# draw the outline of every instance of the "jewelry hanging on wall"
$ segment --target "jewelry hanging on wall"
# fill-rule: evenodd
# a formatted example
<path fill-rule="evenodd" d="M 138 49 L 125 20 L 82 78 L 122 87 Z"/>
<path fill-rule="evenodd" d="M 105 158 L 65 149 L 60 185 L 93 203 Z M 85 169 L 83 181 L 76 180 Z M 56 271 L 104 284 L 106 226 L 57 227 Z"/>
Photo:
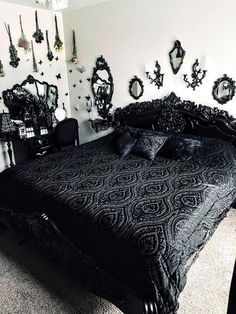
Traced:
<path fill-rule="evenodd" d="M 73 29 L 73 48 L 72 57 L 70 61 L 71 63 L 75 64 L 79 64 L 79 60 L 77 54 L 76 40 L 75 37 L 75 32 Z"/>
<path fill-rule="evenodd" d="M 0 77 L 5 77 L 5 73 L 3 67 L 3 65 L 0 59 Z"/>
<path fill-rule="evenodd" d="M 9 48 L 10 58 L 11 61 L 9 63 L 12 67 L 16 68 L 19 64 L 20 58 L 18 57 L 18 53 L 15 47 L 12 42 L 12 40 L 10 28 L 9 23 L 7 26 L 5 22 L 5 27 L 9 37 L 10 44 Z"/>
<path fill-rule="evenodd" d="M 36 57 L 35 59 L 34 48 L 33 43 L 31 40 L 32 52 L 33 66 L 33 72 L 39 72 L 39 70 L 37 66 Z"/>
<path fill-rule="evenodd" d="M 19 18 L 20 22 L 21 34 L 21 36 L 18 41 L 18 47 L 23 48 L 24 48 L 24 52 L 26 53 L 31 51 L 31 48 L 30 43 L 27 39 L 24 32 L 22 22 L 22 18 L 20 14 Z"/>
<path fill-rule="evenodd" d="M 146 75 L 146 77 L 150 80 L 151 84 L 155 84 L 158 88 L 159 89 L 162 85 L 163 87 L 163 82 L 164 74 L 159 73 L 161 72 L 161 68 L 157 60 L 155 65 L 156 69 L 155 71 L 154 69 L 154 73 L 155 77 L 153 79 L 152 77 L 147 70 Z"/>
<path fill-rule="evenodd" d="M 54 46 L 55 50 L 59 52 L 60 51 L 63 49 L 63 43 L 60 39 L 58 27 L 57 17 L 55 14 L 55 27 L 56 31 L 55 40 Z"/>
<path fill-rule="evenodd" d="M 196 59 L 196 60 L 192 67 L 192 72 L 191 76 L 192 78 L 192 82 L 189 81 L 186 74 L 183 75 L 184 82 L 188 83 L 187 84 L 187 88 L 191 87 L 194 91 L 195 89 L 195 88 L 201 85 L 204 78 L 205 78 L 207 70 L 197 69 L 197 68 L 199 65 L 198 59 Z"/>
<path fill-rule="evenodd" d="M 44 39 L 44 35 L 40 28 L 39 29 L 38 18 L 37 9 L 35 12 L 35 18 L 36 30 L 33 34 L 34 39 L 35 37 L 35 42 L 38 43 L 42 43 L 42 42 Z"/>
<path fill-rule="evenodd" d="M 47 48 L 48 52 L 47 53 L 47 57 L 49 61 L 52 61 L 54 58 L 54 56 L 52 52 L 50 47 L 48 34 L 48 30 L 46 30 L 46 34 Z"/>

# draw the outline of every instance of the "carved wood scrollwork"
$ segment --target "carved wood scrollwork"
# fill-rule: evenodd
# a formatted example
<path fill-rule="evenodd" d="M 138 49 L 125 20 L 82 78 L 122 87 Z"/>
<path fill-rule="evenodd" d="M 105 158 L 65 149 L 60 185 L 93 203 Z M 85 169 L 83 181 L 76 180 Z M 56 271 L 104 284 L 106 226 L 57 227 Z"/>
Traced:
<path fill-rule="evenodd" d="M 186 126 L 186 121 L 183 116 L 174 110 L 170 108 L 164 108 L 163 110 L 162 108 L 160 115 L 157 119 L 157 125 L 158 129 L 159 129 L 166 132 L 175 133 L 179 133 L 183 132 Z"/>
<path fill-rule="evenodd" d="M 144 116 L 145 116 L 145 120 L 148 120 L 148 114 L 151 122 L 154 126 L 156 125 L 159 130 L 167 131 L 171 133 L 181 132 L 193 134 L 201 136 L 208 136 L 221 138 L 233 142 L 236 146 L 236 119 L 226 111 L 202 105 L 198 105 L 191 101 L 182 100 L 172 92 L 169 96 L 162 99 L 158 99 L 150 101 L 133 103 L 123 109 L 119 108 L 115 111 L 114 118 L 116 125 L 125 125 L 132 121 L 132 126 L 139 127 Z M 157 117 L 153 123 L 153 116 Z"/>

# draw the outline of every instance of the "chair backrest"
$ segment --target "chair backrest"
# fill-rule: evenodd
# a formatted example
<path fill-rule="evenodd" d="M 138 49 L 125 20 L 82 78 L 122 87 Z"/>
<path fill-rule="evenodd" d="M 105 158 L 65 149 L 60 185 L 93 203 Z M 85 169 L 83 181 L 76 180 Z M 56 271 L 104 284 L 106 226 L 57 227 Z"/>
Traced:
<path fill-rule="evenodd" d="M 69 147 L 79 145 L 78 122 L 76 119 L 72 118 L 68 118 L 66 119 L 61 121 L 56 125 L 55 130 L 55 143 L 58 149 L 60 150 L 65 149 Z"/>

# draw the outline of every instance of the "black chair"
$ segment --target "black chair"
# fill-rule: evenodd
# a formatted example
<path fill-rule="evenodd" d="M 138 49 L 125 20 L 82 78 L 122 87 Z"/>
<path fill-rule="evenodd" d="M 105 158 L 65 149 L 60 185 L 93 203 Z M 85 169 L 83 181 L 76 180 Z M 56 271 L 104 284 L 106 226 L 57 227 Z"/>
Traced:
<path fill-rule="evenodd" d="M 76 119 L 72 118 L 68 118 L 66 119 L 61 121 L 56 125 L 54 133 L 55 137 L 55 144 L 58 150 L 63 151 L 61 150 L 66 150 L 74 146 L 78 146 L 79 145 L 78 122 Z"/>

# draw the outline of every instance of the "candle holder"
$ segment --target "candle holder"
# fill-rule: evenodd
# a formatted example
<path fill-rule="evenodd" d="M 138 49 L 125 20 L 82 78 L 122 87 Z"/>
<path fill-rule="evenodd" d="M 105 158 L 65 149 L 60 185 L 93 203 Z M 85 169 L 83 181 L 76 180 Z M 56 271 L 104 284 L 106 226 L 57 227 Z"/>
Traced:
<path fill-rule="evenodd" d="M 205 78 L 207 70 L 197 69 L 197 68 L 199 65 L 198 59 L 196 59 L 196 60 L 192 67 L 192 72 L 191 76 L 192 78 L 192 82 L 189 81 L 187 77 L 187 74 L 184 74 L 183 77 L 184 82 L 188 83 L 187 84 L 187 88 L 191 87 L 194 91 L 195 89 L 195 88 L 201 85 L 204 78 Z"/>
<path fill-rule="evenodd" d="M 155 77 L 153 79 L 152 77 L 147 70 L 146 75 L 146 77 L 150 80 L 151 84 L 155 84 L 158 88 L 159 89 L 162 85 L 163 87 L 163 82 L 164 74 L 159 73 L 161 72 L 161 68 L 157 60 L 155 65 L 156 69 L 155 71 L 154 69 L 154 73 Z"/>

